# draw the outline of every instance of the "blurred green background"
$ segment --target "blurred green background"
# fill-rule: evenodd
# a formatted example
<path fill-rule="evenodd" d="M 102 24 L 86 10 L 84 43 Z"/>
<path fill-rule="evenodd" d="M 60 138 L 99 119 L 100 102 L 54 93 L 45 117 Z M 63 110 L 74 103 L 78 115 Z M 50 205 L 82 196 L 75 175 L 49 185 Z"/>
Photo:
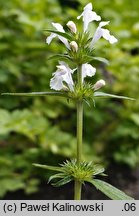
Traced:
<path fill-rule="evenodd" d="M 112 163 L 125 164 L 133 169 L 139 164 L 139 102 L 138 98 L 139 86 L 139 1 L 123 0 L 95 0 L 90 2 L 94 4 L 94 9 L 105 21 L 110 20 L 109 30 L 118 38 L 118 43 L 111 45 L 102 39 L 97 43 L 95 51 L 96 56 L 106 57 L 110 62 L 109 66 L 101 64 L 95 65 L 97 68 L 96 80 L 100 78 L 105 80 L 107 84 L 103 90 L 108 93 L 123 95 L 136 98 L 136 101 L 125 101 L 110 99 L 96 100 L 96 108 L 85 105 L 84 114 L 84 143 L 83 152 L 85 160 L 92 160 L 96 163 L 100 163 L 107 167 Z M 18 97 L 0 96 L 0 197 L 2 198 L 9 191 L 15 191 L 22 188 L 28 194 L 38 191 L 39 183 L 45 180 L 48 174 L 33 167 L 32 163 L 38 163 L 56 165 L 66 159 L 75 157 L 76 143 L 76 110 L 74 104 L 68 103 L 65 99 L 46 97 Z M 45 42 L 46 36 L 42 29 L 51 28 L 51 21 L 58 22 L 64 25 L 70 20 L 76 21 L 76 17 L 81 13 L 84 6 L 89 1 L 55 0 L 0 0 L 0 92 L 22 92 L 45 91 L 49 90 L 49 82 L 53 72 L 55 71 L 56 61 L 47 61 L 50 55 L 64 52 L 64 45 L 55 40 L 49 47 Z M 90 28 L 97 27 L 96 23 L 90 24 Z M 81 26 L 81 21 L 77 23 Z"/>

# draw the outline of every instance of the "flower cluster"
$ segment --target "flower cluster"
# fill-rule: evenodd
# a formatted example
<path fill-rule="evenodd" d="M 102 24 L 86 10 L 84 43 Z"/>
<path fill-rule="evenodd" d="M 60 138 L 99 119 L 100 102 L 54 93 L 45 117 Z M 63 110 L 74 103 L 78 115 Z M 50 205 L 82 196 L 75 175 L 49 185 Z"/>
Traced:
<path fill-rule="evenodd" d="M 70 68 L 68 64 L 63 61 L 59 61 L 59 65 L 57 66 L 57 70 L 53 73 L 53 77 L 50 82 L 50 85 L 51 89 L 58 90 L 66 90 L 72 92 L 74 92 L 75 86 L 76 81 L 73 81 L 73 74 L 76 70 L 78 74 L 79 73 L 77 69 L 80 65 L 81 72 L 80 77 L 81 75 L 81 80 L 82 84 L 84 84 L 84 80 L 87 76 L 91 77 L 95 75 L 96 71 L 96 67 L 95 69 L 90 63 L 92 60 L 92 54 L 94 47 L 95 43 L 102 37 L 108 41 L 112 44 L 118 41 L 117 40 L 113 35 L 111 35 L 109 30 L 104 28 L 104 26 L 108 25 L 109 21 L 106 22 L 102 21 L 100 16 L 96 14 L 97 13 L 92 10 L 92 4 L 90 3 L 85 6 L 83 11 L 81 15 L 76 18 L 78 19 L 82 18 L 83 22 L 83 32 L 78 32 L 76 25 L 73 21 L 70 21 L 66 24 L 70 31 L 70 34 L 66 33 L 62 25 L 58 23 L 52 23 L 53 27 L 57 30 L 52 30 L 50 35 L 46 40 L 46 44 L 50 44 L 53 39 L 53 38 L 58 37 L 61 42 L 66 46 L 68 54 L 62 56 L 69 59 L 73 62 L 76 63 L 77 67 L 73 69 Z M 90 39 L 89 32 L 89 23 L 93 21 L 101 21 L 94 34 L 95 35 L 91 38 Z M 103 80 L 99 80 L 93 85 L 92 90 L 96 91 L 105 85 L 105 81 Z"/>

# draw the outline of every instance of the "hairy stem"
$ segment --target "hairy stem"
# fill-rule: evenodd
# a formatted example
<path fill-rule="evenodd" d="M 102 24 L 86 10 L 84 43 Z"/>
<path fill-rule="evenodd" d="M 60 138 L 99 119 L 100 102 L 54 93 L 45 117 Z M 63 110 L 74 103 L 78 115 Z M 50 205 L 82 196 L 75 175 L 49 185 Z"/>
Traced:
<path fill-rule="evenodd" d="M 83 100 L 81 99 L 80 98 L 77 102 L 77 162 L 79 165 L 82 159 L 82 147 L 83 131 Z M 74 193 L 74 199 L 76 200 L 80 200 L 81 198 L 81 193 L 82 183 L 77 179 L 75 180 Z M 78 83 L 80 87 L 81 89 L 82 87 L 82 79 L 81 66 L 79 66 L 78 69 Z"/>

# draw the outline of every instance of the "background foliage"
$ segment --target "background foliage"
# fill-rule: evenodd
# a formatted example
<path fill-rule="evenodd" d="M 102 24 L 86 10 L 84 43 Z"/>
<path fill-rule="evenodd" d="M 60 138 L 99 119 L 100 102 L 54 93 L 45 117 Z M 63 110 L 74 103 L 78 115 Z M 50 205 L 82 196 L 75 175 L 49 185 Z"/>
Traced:
<path fill-rule="evenodd" d="M 110 30 L 118 38 L 119 42 L 112 46 L 103 40 L 96 44 L 95 55 L 107 58 L 110 62 L 109 66 L 101 64 L 97 65 L 97 75 L 94 79 L 102 78 L 106 80 L 107 84 L 105 88 L 105 92 L 134 97 L 138 100 L 134 102 L 109 99 L 96 101 L 96 108 L 85 105 L 84 124 L 84 159 L 107 165 L 114 161 L 127 164 L 131 167 L 135 167 L 139 162 L 139 102 L 138 97 L 139 75 L 139 42 L 138 38 L 139 32 L 139 2 L 127 0 L 105 0 L 101 1 L 92 1 L 96 12 L 102 16 L 103 20 L 111 20 Z M 32 166 L 34 162 L 40 163 L 55 164 L 59 163 L 67 158 L 75 156 L 76 132 L 76 111 L 74 105 L 63 99 L 47 97 L 4 97 L 0 96 L 0 103 L 0 197 L 4 196 L 7 191 L 13 191 L 19 189 L 24 189 L 26 193 L 36 192 L 40 179 L 48 177 Z M 6 1 L 0 0 L 0 92 L 21 92 L 44 91 L 49 90 L 49 82 L 52 74 L 55 70 L 56 61 L 48 61 L 48 58 L 51 54 L 63 52 L 64 48 L 62 44 L 55 41 L 48 47 L 45 43 L 46 36 L 42 30 L 51 27 L 51 21 L 59 22 L 65 25 L 68 20 L 74 20 L 81 11 L 84 5 L 89 2 L 85 0 L 81 1 L 35 0 L 8 0 Z M 92 32 L 96 26 L 92 24 Z M 81 25 L 80 20 L 77 25 Z"/>

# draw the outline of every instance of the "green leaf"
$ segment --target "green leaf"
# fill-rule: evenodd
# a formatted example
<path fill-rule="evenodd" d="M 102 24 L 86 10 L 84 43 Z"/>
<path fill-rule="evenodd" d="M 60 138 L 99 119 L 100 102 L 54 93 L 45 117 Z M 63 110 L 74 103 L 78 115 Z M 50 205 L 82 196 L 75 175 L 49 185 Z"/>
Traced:
<path fill-rule="evenodd" d="M 93 175 L 98 175 L 102 174 L 105 170 L 104 168 L 98 165 L 94 165 L 93 170 L 94 168 Z"/>
<path fill-rule="evenodd" d="M 94 185 L 97 189 L 104 193 L 105 195 L 114 200 L 133 200 L 133 198 L 125 194 L 125 193 L 111 185 L 106 182 L 102 181 L 103 180 L 94 179 L 90 181 L 87 181 Z"/>
<path fill-rule="evenodd" d="M 84 100 L 86 104 L 90 107 L 90 102 L 85 98 L 83 98 L 83 102 Z"/>
<path fill-rule="evenodd" d="M 61 172 L 61 168 L 59 167 L 46 165 L 39 164 L 33 163 L 34 166 L 39 167 L 41 168 L 50 170 L 55 171 Z"/>
<path fill-rule="evenodd" d="M 70 176 L 66 176 L 66 177 L 57 182 L 52 184 L 54 186 L 58 187 L 66 184 L 73 180 L 74 179 Z"/>
<path fill-rule="evenodd" d="M 61 92 L 32 92 L 28 93 L 1 93 L 1 95 L 6 96 L 47 96 L 45 95 L 52 96 L 59 96 L 68 98 L 70 97 L 66 94 Z"/>
<path fill-rule="evenodd" d="M 49 177 L 48 182 L 48 183 L 55 179 L 60 178 L 64 178 L 66 176 L 62 173 L 58 173 L 58 174 L 53 175 Z"/>
<path fill-rule="evenodd" d="M 107 59 L 100 57 L 94 57 L 90 55 L 92 54 L 85 56 L 85 58 L 89 59 L 87 60 L 91 62 L 92 61 L 99 61 L 104 63 L 108 65 L 109 65 L 109 61 Z"/>
<path fill-rule="evenodd" d="M 67 33 L 62 32 L 54 30 L 48 30 L 50 29 L 46 30 L 48 29 L 43 30 L 49 32 L 54 33 L 63 37 L 69 40 L 70 41 L 72 41 L 74 38 Z"/>
<path fill-rule="evenodd" d="M 56 60 L 59 59 L 57 60 L 62 59 L 67 59 L 71 60 L 71 57 L 68 55 L 61 54 L 57 54 L 55 55 L 54 55 L 48 58 L 48 60 Z"/>
<path fill-rule="evenodd" d="M 128 97 L 116 95 L 104 93 L 105 92 L 94 92 L 94 96 L 97 97 L 103 97 L 107 98 L 108 97 L 114 98 L 123 99 L 134 100 L 136 99 Z"/>
<path fill-rule="evenodd" d="M 100 57 L 92 57 L 92 61 L 93 59 L 104 63 L 108 65 L 109 65 L 109 61 L 107 59 Z"/>

